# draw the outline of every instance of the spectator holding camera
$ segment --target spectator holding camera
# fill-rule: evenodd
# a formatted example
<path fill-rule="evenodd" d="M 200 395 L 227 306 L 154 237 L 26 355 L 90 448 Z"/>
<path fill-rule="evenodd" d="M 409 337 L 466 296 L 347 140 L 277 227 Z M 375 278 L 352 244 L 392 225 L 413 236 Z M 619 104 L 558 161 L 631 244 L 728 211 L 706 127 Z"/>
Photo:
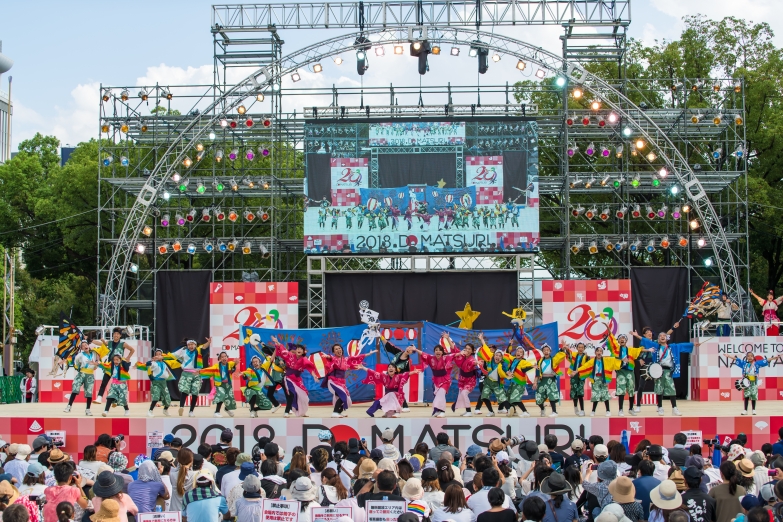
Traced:
<path fill-rule="evenodd" d="M 69 461 L 57 463 L 54 467 L 54 475 L 57 485 L 46 488 L 44 492 L 47 502 L 44 508 L 44 522 L 58 522 L 56 507 L 60 502 L 69 502 L 70 504 L 77 505 L 83 509 L 87 508 L 88 504 L 88 499 L 81 487 L 81 477 L 79 473 L 75 471 L 75 467 L 73 463 Z M 122 485 L 122 479 L 116 477 L 120 482 L 120 492 Z M 92 490 L 98 495 L 95 484 Z M 103 472 L 110 474 L 114 476 L 112 472 Z"/>

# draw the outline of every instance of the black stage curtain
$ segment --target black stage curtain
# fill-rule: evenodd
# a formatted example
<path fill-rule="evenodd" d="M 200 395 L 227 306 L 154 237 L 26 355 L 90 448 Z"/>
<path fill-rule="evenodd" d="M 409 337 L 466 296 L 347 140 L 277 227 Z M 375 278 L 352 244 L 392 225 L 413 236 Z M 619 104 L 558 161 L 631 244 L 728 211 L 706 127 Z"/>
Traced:
<path fill-rule="evenodd" d="M 527 194 L 513 189 L 514 186 L 525 191 L 527 186 L 527 151 L 503 151 L 503 189 L 504 199 L 516 199 L 517 196 Z M 520 199 L 521 204 L 525 199 Z"/>
<path fill-rule="evenodd" d="M 326 154 L 310 153 L 306 155 L 306 163 L 307 183 L 308 197 L 313 200 L 319 201 L 325 196 L 327 200 L 331 200 L 331 164 L 330 166 L 331 154 Z"/>
<path fill-rule="evenodd" d="M 380 188 L 389 188 L 402 187 L 411 184 L 425 184 L 431 186 L 438 186 L 438 181 L 442 179 L 446 182 L 446 188 L 454 188 L 456 184 L 456 155 L 452 153 L 424 153 L 420 154 L 378 154 L 379 182 Z"/>
<path fill-rule="evenodd" d="M 330 327 L 346 326 L 360 324 L 358 303 L 362 300 L 367 300 L 373 310 L 378 311 L 382 320 L 417 321 L 427 321 L 447 325 L 459 319 L 455 312 L 462 309 L 468 301 L 473 309 L 482 313 L 474 323 L 475 329 L 497 329 L 508 328 L 508 318 L 502 315 L 503 311 L 509 312 L 517 306 L 517 284 L 514 273 L 495 273 L 433 274 L 377 274 L 355 275 L 330 274 L 326 276 L 327 321 Z"/>
<path fill-rule="evenodd" d="M 659 332 L 668 330 L 680 319 L 689 299 L 688 269 L 684 267 L 641 267 L 631 269 L 632 311 L 634 329 L 641 335 L 643 327 L 648 326 L 653 329 L 653 339 L 656 339 Z M 674 380 L 678 398 L 686 398 L 689 386 L 689 355 L 683 354 L 681 358 L 681 377 Z M 671 343 L 689 342 L 689 323 L 684 319 L 671 335 Z M 637 381 L 645 385 L 645 391 L 652 391 L 653 387 L 652 381 Z M 636 340 L 635 345 L 640 345 Z"/>
<path fill-rule="evenodd" d="M 167 352 L 173 351 L 183 345 L 183 339 L 194 339 L 201 345 L 209 335 L 209 296 L 212 271 L 168 271 L 162 270 L 157 272 L 157 297 L 155 346 Z M 179 393 L 176 387 L 176 381 L 170 381 L 169 386 L 173 401 L 179 400 Z M 208 393 L 210 388 L 210 380 L 202 380 L 202 393 Z M 181 372 L 178 368 L 174 372 L 177 379 Z"/>

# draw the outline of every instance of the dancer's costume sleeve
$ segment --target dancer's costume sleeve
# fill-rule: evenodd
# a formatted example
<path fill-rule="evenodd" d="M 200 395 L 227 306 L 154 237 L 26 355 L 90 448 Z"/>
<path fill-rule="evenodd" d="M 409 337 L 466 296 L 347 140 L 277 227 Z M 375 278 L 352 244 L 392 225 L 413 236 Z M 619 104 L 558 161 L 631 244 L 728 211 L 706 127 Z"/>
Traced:
<path fill-rule="evenodd" d="M 383 373 L 372 369 L 367 369 L 367 377 L 361 382 L 364 384 L 380 385 L 387 388 L 391 381 L 391 379 L 387 373 Z"/>
<path fill-rule="evenodd" d="M 534 365 L 525 359 L 516 359 L 509 369 L 509 374 L 513 382 L 525 386 L 527 385 L 527 372 L 535 367 Z"/>
<path fill-rule="evenodd" d="M 604 379 L 607 383 L 611 383 L 613 372 L 620 369 L 622 365 L 622 361 L 613 357 L 602 357 Z M 595 378 L 594 372 L 596 359 L 590 359 L 580 366 L 578 373 L 580 380 L 588 379 L 592 382 L 594 382 Z"/>
<path fill-rule="evenodd" d="M 466 356 L 461 353 L 457 353 L 454 358 L 454 362 L 459 369 L 458 385 L 458 389 L 463 390 L 471 390 L 475 389 L 477 376 L 476 375 L 477 363 L 475 357 L 471 356 L 470 357 Z"/>
<path fill-rule="evenodd" d="M 207 379 L 212 378 L 216 387 L 222 384 L 223 380 L 220 369 L 220 363 L 215 364 L 208 367 L 200 369 L 199 373 L 203 379 Z M 227 361 L 228 369 L 228 379 L 230 382 L 231 375 L 235 370 L 237 364 L 233 361 Z"/>

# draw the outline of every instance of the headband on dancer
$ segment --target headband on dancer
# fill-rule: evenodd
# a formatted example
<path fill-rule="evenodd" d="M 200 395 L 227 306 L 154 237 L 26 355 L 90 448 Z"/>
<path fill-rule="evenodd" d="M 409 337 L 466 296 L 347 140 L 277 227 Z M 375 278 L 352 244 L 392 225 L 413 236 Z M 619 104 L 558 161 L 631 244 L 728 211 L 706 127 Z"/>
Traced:
<path fill-rule="evenodd" d="M 261 363 L 262 365 L 263 360 L 262 362 L 261 358 L 255 355 L 251 358 L 251 366 L 254 360 L 258 360 L 260 365 Z"/>
<path fill-rule="evenodd" d="M 195 340 L 187 340 L 187 344 L 197 344 Z"/>
<path fill-rule="evenodd" d="M 628 339 L 627 335 L 623 334 L 621 334 L 616 338 L 619 340 L 623 339 L 626 340 Z"/>

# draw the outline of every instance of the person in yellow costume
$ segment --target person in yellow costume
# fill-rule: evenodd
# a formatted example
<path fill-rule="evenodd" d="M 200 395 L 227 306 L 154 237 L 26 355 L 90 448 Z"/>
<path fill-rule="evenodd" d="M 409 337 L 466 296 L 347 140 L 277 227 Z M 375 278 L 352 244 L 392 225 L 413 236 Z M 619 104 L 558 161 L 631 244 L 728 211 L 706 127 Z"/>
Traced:
<path fill-rule="evenodd" d="M 540 408 L 542 418 L 546 415 L 545 403 L 548 399 L 552 410 L 550 417 L 558 417 L 557 404 L 559 401 L 559 391 L 557 383 L 558 378 L 563 375 L 563 371 L 560 367 L 561 363 L 565 360 L 567 354 L 563 351 L 559 351 L 552 356 L 552 349 L 548 344 L 544 343 L 541 348 L 542 354 L 542 358 L 538 362 L 536 366 L 536 381 L 533 385 L 533 388 L 536 392 L 536 403 Z"/>
<path fill-rule="evenodd" d="M 604 356 L 604 351 L 602 347 L 595 348 L 595 357 L 585 362 L 576 372 L 572 371 L 570 375 L 578 374 L 582 380 L 589 379 L 592 383 L 592 388 L 591 401 L 593 404 L 590 416 L 594 416 L 597 406 L 599 402 L 604 402 L 606 409 L 606 417 L 611 416 L 610 405 L 610 396 L 608 386 L 612 379 L 613 372 L 619 370 L 623 363 L 618 359 L 608 356 Z"/>

